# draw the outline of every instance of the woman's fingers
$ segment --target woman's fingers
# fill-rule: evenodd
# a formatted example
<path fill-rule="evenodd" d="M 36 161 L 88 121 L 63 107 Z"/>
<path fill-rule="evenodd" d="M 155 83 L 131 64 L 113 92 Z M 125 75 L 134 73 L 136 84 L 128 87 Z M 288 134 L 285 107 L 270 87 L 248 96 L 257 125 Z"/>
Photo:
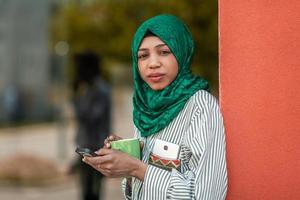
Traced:
<path fill-rule="evenodd" d="M 107 138 L 111 141 L 117 140 L 116 139 L 116 135 L 111 135 Z"/>
<path fill-rule="evenodd" d="M 108 154 L 111 154 L 115 152 L 116 151 L 112 149 L 103 148 L 101 149 L 97 150 L 99 151 L 94 152 L 100 156 L 104 156 Z"/>
<path fill-rule="evenodd" d="M 115 140 L 119 140 L 123 139 L 123 138 L 115 134 L 112 134 L 109 136 L 110 140 L 115 141 Z"/>
<path fill-rule="evenodd" d="M 109 176 L 110 172 L 109 174 L 108 170 L 104 169 L 102 165 L 102 164 L 95 162 L 94 162 L 90 159 L 86 157 L 84 158 L 83 159 L 83 163 L 84 161 L 87 165 L 88 164 L 98 171 L 105 175 L 105 176 Z"/>
<path fill-rule="evenodd" d="M 116 150 L 109 149 L 103 148 L 95 152 L 95 153 L 99 155 L 100 156 L 92 157 L 86 157 L 86 156 L 82 159 L 83 161 L 84 162 L 94 167 L 94 166 L 101 165 L 105 163 L 110 163 L 114 161 L 114 154 L 117 153 Z"/>
<path fill-rule="evenodd" d="M 88 164 L 92 166 L 93 166 L 93 165 L 92 161 L 91 163 L 88 157 L 84 156 L 82 160 L 84 162 L 87 164 Z"/>
<path fill-rule="evenodd" d="M 111 148 L 111 143 L 110 142 L 106 142 L 104 146 L 104 148 L 109 149 Z"/>
<path fill-rule="evenodd" d="M 111 140 L 110 141 L 110 136 L 108 136 L 104 141 L 104 148 L 110 148 L 110 144 Z"/>
<path fill-rule="evenodd" d="M 114 134 L 110 135 L 104 140 L 104 148 L 108 149 L 111 148 L 111 142 L 114 141 L 122 139 L 122 138 Z"/>
<path fill-rule="evenodd" d="M 91 166 L 106 176 L 111 177 L 117 177 L 126 176 L 130 175 L 133 163 L 132 160 L 135 159 L 131 157 L 127 154 L 116 150 L 103 148 L 96 152 L 100 156 L 92 157 L 84 157 L 83 161 Z"/>

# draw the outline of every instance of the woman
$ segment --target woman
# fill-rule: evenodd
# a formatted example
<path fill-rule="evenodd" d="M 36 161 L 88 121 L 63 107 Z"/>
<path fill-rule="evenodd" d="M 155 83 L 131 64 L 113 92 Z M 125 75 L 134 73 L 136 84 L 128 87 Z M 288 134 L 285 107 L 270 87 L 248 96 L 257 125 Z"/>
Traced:
<path fill-rule="evenodd" d="M 138 160 L 118 151 L 106 148 L 97 151 L 98 157 L 84 158 L 83 160 L 108 177 L 133 177 L 125 180 L 123 185 L 127 199 L 147 199 L 151 200 L 166 199 L 225 199 L 227 188 L 227 176 L 225 154 L 225 140 L 223 122 L 217 102 L 213 96 L 208 92 L 208 83 L 204 80 L 191 74 L 190 66 L 194 50 L 194 43 L 191 35 L 185 24 L 176 17 L 171 15 L 159 15 L 144 22 L 138 29 L 134 37 L 132 45 L 133 68 L 134 78 L 133 115 L 135 127 L 135 134 L 142 142 L 142 159 Z M 169 145 L 174 149 L 179 146 L 178 154 L 173 152 L 170 154 L 178 156 L 174 158 L 164 157 L 164 153 L 158 155 L 156 148 L 160 148 L 161 141 L 166 151 Z M 110 140 L 119 139 L 112 136 Z M 109 140 L 107 146 L 109 147 Z"/>

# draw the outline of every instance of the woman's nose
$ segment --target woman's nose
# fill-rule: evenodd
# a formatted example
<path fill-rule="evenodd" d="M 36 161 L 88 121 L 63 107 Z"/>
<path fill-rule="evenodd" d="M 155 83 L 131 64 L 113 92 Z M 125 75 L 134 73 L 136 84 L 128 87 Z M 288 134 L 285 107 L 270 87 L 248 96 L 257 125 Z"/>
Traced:
<path fill-rule="evenodd" d="M 153 55 L 151 56 L 150 57 L 148 67 L 151 68 L 157 68 L 161 66 L 161 63 L 158 57 L 154 55 Z"/>

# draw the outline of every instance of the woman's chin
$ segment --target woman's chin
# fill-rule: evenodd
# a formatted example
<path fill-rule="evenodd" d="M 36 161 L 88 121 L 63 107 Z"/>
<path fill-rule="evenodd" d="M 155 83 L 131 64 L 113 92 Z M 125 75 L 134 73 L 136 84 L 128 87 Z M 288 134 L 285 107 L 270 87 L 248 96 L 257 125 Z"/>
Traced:
<path fill-rule="evenodd" d="M 166 86 L 162 85 L 150 85 L 150 88 L 155 91 L 159 91 L 164 89 Z"/>

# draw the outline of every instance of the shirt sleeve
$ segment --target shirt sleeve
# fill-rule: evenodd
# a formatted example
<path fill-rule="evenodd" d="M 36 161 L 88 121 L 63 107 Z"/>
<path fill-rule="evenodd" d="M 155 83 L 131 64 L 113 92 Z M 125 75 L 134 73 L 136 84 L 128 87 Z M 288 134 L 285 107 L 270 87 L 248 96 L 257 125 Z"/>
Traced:
<path fill-rule="evenodd" d="M 174 169 L 170 172 L 153 166 L 149 165 L 144 180 L 144 188 L 148 188 L 152 191 L 143 191 L 154 196 L 145 199 L 155 198 L 163 193 L 164 195 L 163 199 L 168 199 L 181 200 L 185 199 L 218 200 L 225 199 L 227 188 L 227 175 L 225 153 L 225 139 L 223 121 L 218 105 L 214 97 L 209 96 L 209 98 L 196 100 L 200 110 L 194 118 L 189 128 L 188 135 L 185 140 L 185 145 L 189 146 L 192 155 L 187 164 L 189 169 L 182 173 Z M 158 184 L 153 184 L 154 179 L 150 177 L 159 177 L 160 180 Z"/>

